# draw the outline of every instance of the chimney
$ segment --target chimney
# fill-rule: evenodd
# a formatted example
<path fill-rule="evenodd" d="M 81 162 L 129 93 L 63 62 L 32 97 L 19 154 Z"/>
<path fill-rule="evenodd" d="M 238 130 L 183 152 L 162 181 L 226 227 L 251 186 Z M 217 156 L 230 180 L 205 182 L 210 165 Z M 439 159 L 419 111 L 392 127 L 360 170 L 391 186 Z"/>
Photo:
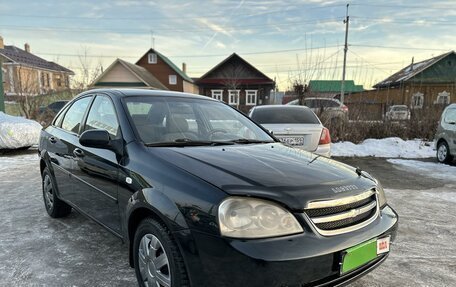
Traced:
<path fill-rule="evenodd" d="M 30 53 L 30 45 L 27 43 L 25 43 L 24 46 L 25 51 L 29 53 Z"/>
<path fill-rule="evenodd" d="M 182 70 L 186 75 L 186 63 L 182 63 Z"/>
<path fill-rule="evenodd" d="M 0 36 L 0 49 L 4 49 L 4 43 L 3 38 L 4 37 Z"/>
<path fill-rule="evenodd" d="M 413 71 L 414 65 L 414 57 L 412 57 L 411 68 L 410 70 Z"/>

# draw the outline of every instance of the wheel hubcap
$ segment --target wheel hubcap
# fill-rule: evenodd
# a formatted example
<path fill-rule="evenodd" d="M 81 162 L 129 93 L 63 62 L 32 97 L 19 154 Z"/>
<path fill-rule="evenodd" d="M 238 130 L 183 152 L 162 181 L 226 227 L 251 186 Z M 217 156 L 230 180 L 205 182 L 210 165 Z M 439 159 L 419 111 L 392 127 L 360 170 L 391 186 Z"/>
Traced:
<path fill-rule="evenodd" d="M 151 234 L 147 234 L 142 237 L 139 246 L 139 268 L 142 280 L 145 286 L 150 287 L 171 287 L 171 278 L 168 257 L 161 243 L 158 238 Z"/>
<path fill-rule="evenodd" d="M 51 180 L 49 175 L 46 175 L 43 181 L 43 189 L 46 207 L 49 209 L 52 209 L 53 205 L 53 193 Z"/>
<path fill-rule="evenodd" d="M 444 161 L 446 159 L 447 155 L 447 149 L 445 145 L 443 144 L 439 146 L 438 150 L 438 154 L 437 154 L 439 161 Z"/>

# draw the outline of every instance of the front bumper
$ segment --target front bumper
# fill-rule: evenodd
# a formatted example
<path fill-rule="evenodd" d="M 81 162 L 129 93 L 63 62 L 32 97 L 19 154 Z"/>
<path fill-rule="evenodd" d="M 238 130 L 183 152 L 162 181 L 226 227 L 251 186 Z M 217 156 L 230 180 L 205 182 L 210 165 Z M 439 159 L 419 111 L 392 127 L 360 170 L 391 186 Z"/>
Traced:
<path fill-rule="evenodd" d="M 397 214 L 387 205 L 381 212 L 381 216 L 366 227 L 349 233 L 328 237 L 321 236 L 311 227 L 306 227 L 304 233 L 290 236 L 274 238 L 251 240 L 228 239 L 195 231 L 184 231 L 176 233 L 176 237 L 181 248 L 190 278 L 192 286 L 252 286 L 341 286 L 367 273 L 384 261 L 387 255 L 381 255 L 369 263 L 340 277 L 340 264 L 342 257 L 342 251 L 373 238 L 391 235 L 392 242 L 396 235 L 398 223 Z M 297 215 L 298 219 L 304 223 L 306 217 Z"/>

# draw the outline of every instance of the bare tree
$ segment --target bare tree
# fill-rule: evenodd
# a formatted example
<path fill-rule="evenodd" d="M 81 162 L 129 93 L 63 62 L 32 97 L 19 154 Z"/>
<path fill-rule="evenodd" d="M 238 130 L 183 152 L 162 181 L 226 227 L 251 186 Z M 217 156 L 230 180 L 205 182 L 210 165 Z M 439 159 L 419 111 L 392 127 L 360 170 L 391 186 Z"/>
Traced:
<path fill-rule="evenodd" d="M 16 100 L 18 103 L 21 111 L 26 118 L 36 118 L 39 108 L 43 102 L 43 97 L 41 97 L 42 91 L 40 88 L 40 83 L 39 72 L 35 70 L 28 67 L 19 66 L 16 71 L 17 71 L 17 80 L 14 84 L 14 90 L 16 94 Z"/>
<path fill-rule="evenodd" d="M 86 46 L 78 56 L 78 75 L 73 78 L 72 83 L 72 87 L 77 94 L 87 89 L 103 72 L 103 68 L 101 58 L 95 63 L 91 58 L 89 54 L 89 50 Z"/>
<path fill-rule="evenodd" d="M 241 80 L 246 75 L 244 75 L 246 71 L 244 66 L 239 63 L 233 63 L 225 68 L 221 73 L 220 77 L 223 79 L 223 83 L 227 90 L 239 90 L 240 87 L 242 83 Z M 240 104 L 239 94 L 237 94 L 237 107 L 239 110 L 239 102 Z"/>

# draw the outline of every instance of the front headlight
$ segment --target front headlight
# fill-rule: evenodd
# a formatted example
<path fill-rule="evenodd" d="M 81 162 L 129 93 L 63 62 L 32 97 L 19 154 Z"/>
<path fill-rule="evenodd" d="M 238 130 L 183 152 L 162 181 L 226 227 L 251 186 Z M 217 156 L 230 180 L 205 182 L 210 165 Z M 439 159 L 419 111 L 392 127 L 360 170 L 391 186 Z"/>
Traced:
<path fill-rule="evenodd" d="M 220 204 L 218 212 L 218 217 L 221 235 L 234 238 L 261 238 L 288 235 L 303 232 L 303 229 L 294 216 L 289 212 L 277 204 L 265 200 L 239 197 L 233 197 L 225 200 Z"/>
<path fill-rule="evenodd" d="M 381 184 L 377 179 L 377 186 L 376 188 L 378 196 L 379 206 L 381 208 L 383 208 L 387 203 L 387 202 L 386 198 L 385 193 Z"/>
<path fill-rule="evenodd" d="M 382 186 L 380 182 L 375 178 L 368 173 L 364 171 L 362 171 L 362 174 L 366 177 L 374 181 L 377 186 L 376 185 L 377 196 L 378 194 L 379 207 L 382 208 L 387 204 L 387 202 L 385 194 Z"/>

